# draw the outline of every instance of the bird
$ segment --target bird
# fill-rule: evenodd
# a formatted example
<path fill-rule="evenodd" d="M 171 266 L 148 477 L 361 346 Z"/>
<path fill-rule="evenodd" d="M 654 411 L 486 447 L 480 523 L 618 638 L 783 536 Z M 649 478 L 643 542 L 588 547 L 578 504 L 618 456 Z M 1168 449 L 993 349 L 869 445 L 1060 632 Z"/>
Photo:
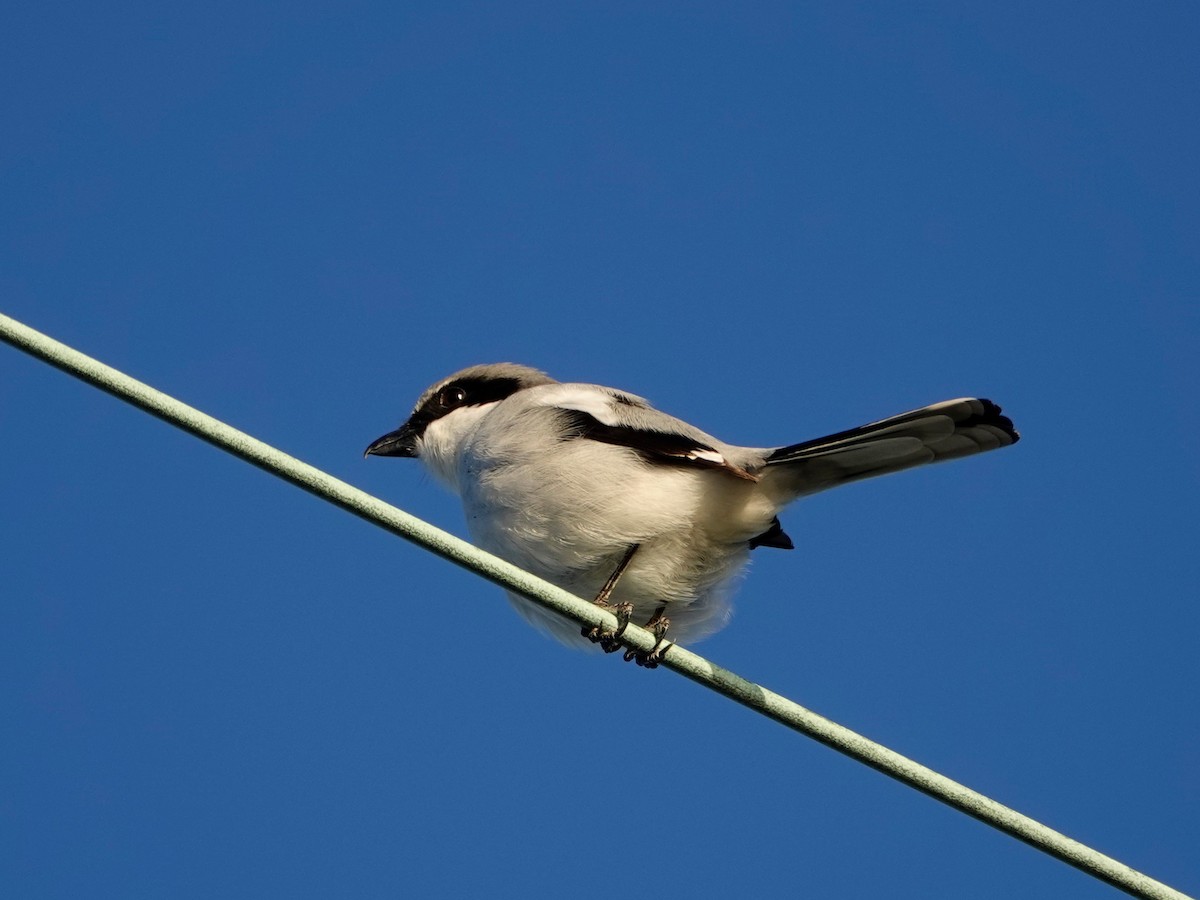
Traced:
<path fill-rule="evenodd" d="M 363 456 L 415 458 L 461 499 L 471 537 L 482 548 L 562 588 L 614 611 L 617 629 L 583 628 L 513 592 L 508 599 L 525 618 L 559 640 L 614 652 L 622 648 L 621 636 L 630 620 L 649 628 L 658 639 L 652 651 L 625 650 L 625 659 L 653 669 L 676 641 L 698 641 L 723 627 L 730 620 L 734 587 L 753 550 L 795 548 L 778 515 L 793 500 L 858 480 L 1011 446 L 1021 437 L 999 406 L 987 399 L 965 398 L 944 401 L 826 436 L 778 447 L 746 447 L 726 443 L 628 392 L 596 384 L 560 382 L 535 368 L 511 362 L 467 367 L 427 387 L 402 425 L 370 443 Z"/>

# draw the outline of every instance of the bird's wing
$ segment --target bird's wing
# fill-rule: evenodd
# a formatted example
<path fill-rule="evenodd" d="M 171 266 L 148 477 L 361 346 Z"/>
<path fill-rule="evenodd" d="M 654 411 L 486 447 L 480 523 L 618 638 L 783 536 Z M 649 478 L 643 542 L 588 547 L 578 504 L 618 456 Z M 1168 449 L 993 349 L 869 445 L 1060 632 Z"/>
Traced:
<path fill-rule="evenodd" d="M 681 421 L 652 408 L 643 399 L 621 392 L 589 385 L 554 385 L 555 390 L 545 390 L 543 404 L 553 409 L 560 421 L 564 438 L 588 440 L 628 448 L 650 462 L 722 470 L 736 477 L 752 481 L 758 480 L 755 475 L 731 461 L 715 446 L 718 442 Z"/>
<path fill-rule="evenodd" d="M 757 480 L 755 476 L 729 461 L 715 448 L 681 434 L 623 425 L 613 425 L 602 422 L 589 412 L 561 407 L 560 416 L 566 428 L 566 436 L 571 439 L 585 439 L 628 448 L 636 452 L 645 459 L 654 462 L 724 470 L 737 477 L 749 480 Z"/>

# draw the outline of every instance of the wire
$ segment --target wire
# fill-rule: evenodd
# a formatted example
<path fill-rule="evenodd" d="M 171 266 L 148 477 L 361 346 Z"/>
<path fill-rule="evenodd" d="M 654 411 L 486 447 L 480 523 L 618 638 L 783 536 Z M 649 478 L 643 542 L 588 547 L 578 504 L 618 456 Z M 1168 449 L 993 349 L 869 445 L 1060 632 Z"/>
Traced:
<path fill-rule="evenodd" d="M 616 626 L 615 616 L 527 572 L 260 441 L 0 313 L 0 339 L 48 363 L 360 517 L 580 623 L 610 629 Z M 662 665 L 830 747 L 1136 897 L 1154 900 L 1187 900 L 1191 898 L 1134 869 L 734 673 L 676 644 L 662 661 Z M 657 641 L 649 631 L 630 624 L 622 638 L 634 648 L 649 652 Z"/>

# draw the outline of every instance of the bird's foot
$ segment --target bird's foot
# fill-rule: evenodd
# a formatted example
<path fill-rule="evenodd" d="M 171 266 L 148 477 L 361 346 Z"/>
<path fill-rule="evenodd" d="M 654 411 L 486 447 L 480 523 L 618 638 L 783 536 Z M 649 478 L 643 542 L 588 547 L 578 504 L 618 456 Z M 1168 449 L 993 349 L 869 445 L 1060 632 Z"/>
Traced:
<path fill-rule="evenodd" d="M 659 641 L 650 652 L 636 651 L 626 651 L 625 659 L 634 661 L 637 665 L 650 669 L 657 668 L 669 650 L 674 644 L 668 641 Z"/>
<path fill-rule="evenodd" d="M 621 649 L 621 638 L 630 620 L 633 610 L 632 604 L 624 602 L 611 606 L 604 600 L 597 598 L 596 605 L 611 610 L 618 620 L 617 627 L 613 630 L 604 629 L 599 626 L 584 626 L 581 630 L 581 634 L 593 643 L 597 643 L 605 653 L 612 653 Z"/>
<path fill-rule="evenodd" d="M 670 625 L 670 619 L 662 614 L 664 609 L 660 607 L 644 627 L 650 629 L 656 638 L 656 642 L 650 651 L 643 651 L 631 648 L 625 651 L 623 658 L 626 662 L 633 661 L 639 666 L 651 669 L 656 669 L 674 643 L 665 640 L 665 635 Z"/>

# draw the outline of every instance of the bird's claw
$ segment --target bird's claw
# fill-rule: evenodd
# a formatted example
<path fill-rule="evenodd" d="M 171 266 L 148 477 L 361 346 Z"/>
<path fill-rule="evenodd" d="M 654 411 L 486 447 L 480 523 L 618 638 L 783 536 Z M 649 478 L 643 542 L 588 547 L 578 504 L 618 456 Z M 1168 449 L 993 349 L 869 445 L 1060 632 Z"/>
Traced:
<path fill-rule="evenodd" d="M 627 649 L 623 656 L 624 662 L 634 661 L 639 666 L 651 669 L 657 668 L 673 644 L 665 640 L 665 635 L 670 625 L 670 618 L 661 615 L 661 610 L 644 626 L 652 631 L 656 638 L 656 642 L 650 651 L 643 651 L 632 648 Z"/>
<path fill-rule="evenodd" d="M 633 661 L 639 666 L 650 669 L 657 668 L 674 643 L 660 640 L 650 652 L 631 649 L 627 650 L 623 657 L 625 661 Z"/>
<path fill-rule="evenodd" d="M 621 643 L 620 639 L 629 623 L 633 610 L 632 604 L 623 602 L 610 607 L 608 603 L 602 600 L 597 600 L 597 605 L 610 610 L 616 616 L 618 623 L 614 630 L 608 630 L 598 626 L 584 626 L 581 630 L 581 634 L 593 643 L 598 643 L 605 653 L 612 653 L 621 649 Z"/>

